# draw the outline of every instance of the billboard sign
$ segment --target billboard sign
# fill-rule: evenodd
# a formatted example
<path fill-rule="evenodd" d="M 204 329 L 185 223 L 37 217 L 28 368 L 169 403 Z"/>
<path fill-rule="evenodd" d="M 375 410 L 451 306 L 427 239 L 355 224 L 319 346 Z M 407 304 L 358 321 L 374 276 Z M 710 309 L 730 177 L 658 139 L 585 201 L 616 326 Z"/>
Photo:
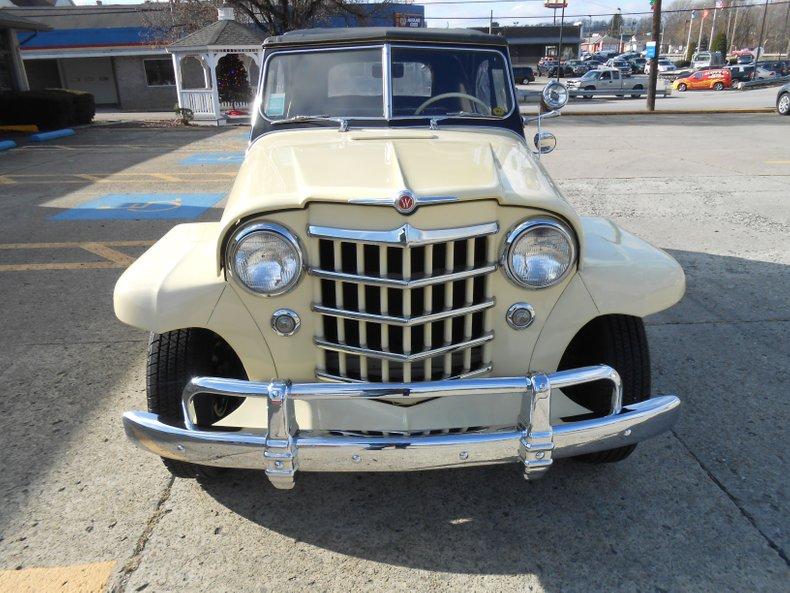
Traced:
<path fill-rule="evenodd" d="M 417 14 L 395 13 L 394 16 L 394 23 L 396 27 L 401 27 L 420 28 L 424 26 L 424 19 L 421 15 Z"/>
<path fill-rule="evenodd" d="M 567 7 L 568 1 L 560 1 L 544 0 L 544 8 L 555 9 L 562 9 Z"/>

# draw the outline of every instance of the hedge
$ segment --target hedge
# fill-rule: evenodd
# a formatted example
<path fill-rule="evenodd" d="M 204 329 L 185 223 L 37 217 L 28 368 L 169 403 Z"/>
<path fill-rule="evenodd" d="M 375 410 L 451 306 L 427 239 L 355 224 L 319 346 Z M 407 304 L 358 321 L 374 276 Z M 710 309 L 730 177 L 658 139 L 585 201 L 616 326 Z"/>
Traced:
<path fill-rule="evenodd" d="M 34 124 L 38 126 L 40 130 L 51 130 L 64 128 L 74 125 L 90 123 L 95 115 L 95 102 L 92 94 L 85 92 L 62 89 L 47 89 L 43 90 L 8 92 L 0 93 L 0 124 L 15 125 Z"/>

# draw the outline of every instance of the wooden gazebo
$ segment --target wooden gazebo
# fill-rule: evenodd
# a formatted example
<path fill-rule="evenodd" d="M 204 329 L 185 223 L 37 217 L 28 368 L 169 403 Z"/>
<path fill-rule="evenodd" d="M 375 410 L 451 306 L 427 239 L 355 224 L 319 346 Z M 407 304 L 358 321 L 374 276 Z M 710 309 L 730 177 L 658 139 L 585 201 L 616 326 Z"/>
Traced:
<path fill-rule="evenodd" d="M 218 21 L 194 32 L 167 47 L 167 51 L 172 55 L 179 107 L 190 109 L 194 115 L 194 123 L 206 125 L 223 125 L 228 122 L 223 110 L 231 108 L 244 108 L 248 106 L 242 102 L 236 102 L 225 104 L 221 102 L 217 74 L 217 66 L 222 58 L 230 54 L 239 55 L 246 70 L 254 94 L 257 77 L 251 76 L 253 70 L 258 71 L 261 65 L 262 43 L 267 35 L 235 20 L 233 8 L 224 5 L 218 9 Z M 203 86 L 196 88 L 185 88 L 183 67 L 185 59 L 194 58 L 203 69 Z"/>

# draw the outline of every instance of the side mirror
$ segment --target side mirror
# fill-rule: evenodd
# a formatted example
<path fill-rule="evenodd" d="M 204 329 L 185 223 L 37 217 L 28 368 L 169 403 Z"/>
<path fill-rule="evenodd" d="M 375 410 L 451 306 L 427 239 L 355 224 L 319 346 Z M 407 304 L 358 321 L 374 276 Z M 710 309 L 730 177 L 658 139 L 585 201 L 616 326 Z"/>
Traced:
<path fill-rule="evenodd" d="M 557 140 L 555 136 L 550 132 L 540 132 L 534 135 L 533 142 L 534 142 L 537 154 L 547 154 L 552 152 L 556 148 Z"/>

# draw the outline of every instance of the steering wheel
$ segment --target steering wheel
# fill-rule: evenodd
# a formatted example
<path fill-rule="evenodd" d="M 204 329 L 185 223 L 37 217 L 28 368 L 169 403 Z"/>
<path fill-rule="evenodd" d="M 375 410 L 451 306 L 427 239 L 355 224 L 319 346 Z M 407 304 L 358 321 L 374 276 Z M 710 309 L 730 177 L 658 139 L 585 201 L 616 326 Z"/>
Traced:
<path fill-rule="evenodd" d="M 433 103 L 443 99 L 453 97 L 464 98 L 480 105 L 488 112 L 483 115 L 492 115 L 492 108 L 480 99 L 474 96 L 468 94 L 457 92 L 450 92 L 448 93 L 444 93 L 430 98 L 421 104 L 415 111 L 415 115 L 421 114 L 425 108 Z"/>

